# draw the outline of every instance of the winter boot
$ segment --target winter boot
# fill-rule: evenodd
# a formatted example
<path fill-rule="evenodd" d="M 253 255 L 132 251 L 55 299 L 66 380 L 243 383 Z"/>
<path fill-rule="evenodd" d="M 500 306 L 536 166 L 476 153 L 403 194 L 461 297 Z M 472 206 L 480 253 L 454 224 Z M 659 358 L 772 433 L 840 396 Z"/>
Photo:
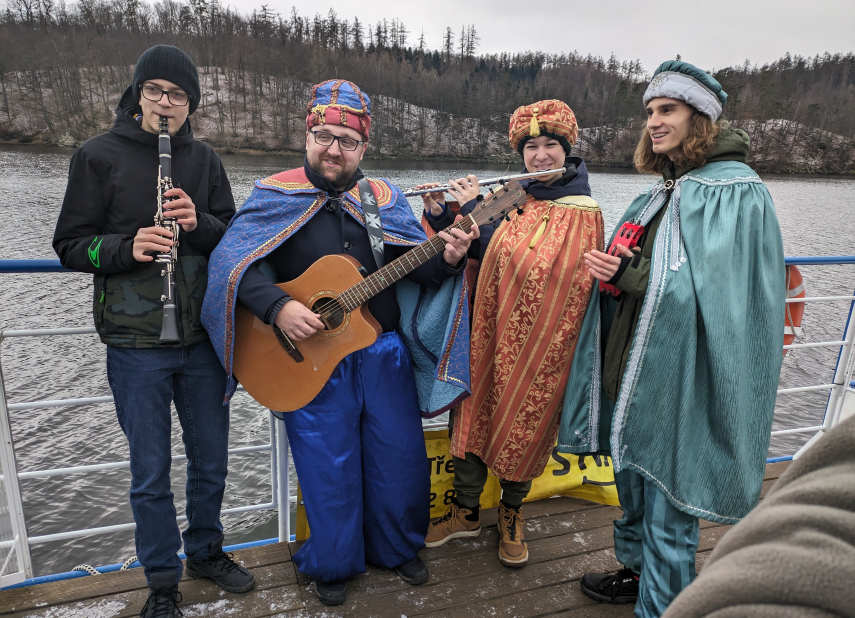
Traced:
<path fill-rule="evenodd" d="M 223 537 L 221 537 L 209 546 L 209 555 L 201 559 L 195 559 L 188 557 L 186 561 L 186 573 L 195 578 L 209 578 L 221 588 L 226 591 L 236 593 L 247 592 L 255 586 L 255 578 L 248 570 L 234 561 L 232 553 L 227 553 L 222 550 Z"/>
<path fill-rule="evenodd" d="M 425 540 L 426 547 L 430 548 L 439 547 L 454 538 L 475 537 L 479 536 L 481 531 L 479 511 L 479 507 L 472 509 L 458 506 L 456 502 L 452 502 L 445 514 L 439 518 L 431 522 Z"/>
<path fill-rule="evenodd" d="M 499 554 L 500 562 L 506 566 L 515 568 L 524 567 L 528 560 L 528 552 L 527 545 L 524 541 L 524 532 L 525 522 L 521 512 L 521 507 L 515 508 L 506 506 L 503 501 L 499 503 L 498 526 L 500 535 Z"/>
<path fill-rule="evenodd" d="M 174 618 L 184 616 L 178 606 L 182 599 L 182 595 L 178 590 L 178 584 L 176 580 L 176 573 L 172 571 L 151 573 L 149 584 L 150 591 L 148 598 L 140 614 L 140 618 Z"/>

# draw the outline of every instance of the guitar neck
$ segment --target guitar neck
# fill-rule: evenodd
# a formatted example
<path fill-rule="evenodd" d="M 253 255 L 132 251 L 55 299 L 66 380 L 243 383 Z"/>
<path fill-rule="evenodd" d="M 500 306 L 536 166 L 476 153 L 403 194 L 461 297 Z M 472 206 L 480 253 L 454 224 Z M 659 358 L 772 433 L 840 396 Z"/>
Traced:
<path fill-rule="evenodd" d="M 446 243 L 440 236 L 436 235 L 369 275 L 360 282 L 341 293 L 338 298 L 344 310 L 350 312 L 430 260 L 443 251 Z M 453 229 L 458 229 L 468 234 L 473 224 L 472 216 L 466 216 L 443 231 L 448 232 Z"/>

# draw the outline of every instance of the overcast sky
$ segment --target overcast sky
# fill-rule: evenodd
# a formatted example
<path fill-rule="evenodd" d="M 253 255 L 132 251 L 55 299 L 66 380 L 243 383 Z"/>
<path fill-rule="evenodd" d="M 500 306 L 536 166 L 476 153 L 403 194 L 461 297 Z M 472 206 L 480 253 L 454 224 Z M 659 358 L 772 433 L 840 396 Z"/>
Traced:
<path fill-rule="evenodd" d="M 621 60 L 640 60 L 649 74 L 664 60 L 673 59 L 679 52 L 683 59 L 707 70 L 742 64 L 746 59 L 759 64 L 771 62 L 788 52 L 808 56 L 823 52 L 846 53 L 855 50 L 855 0 L 736 0 L 657 2 L 630 0 L 589 0 L 585 2 L 533 2 L 522 0 L 436 0 L 400 2 L 361 0 L 353 4 L 326 0 L 220 0 L 245 14 L 266 3 L 271 10 L 288 16 L 293 5 L 302 16 L 326 15 L 333 6 L 340 17 L 352 21 L 356 14 L 365 23 L 394 18 L 402 20 L 411 32 L 408 43 L 415 46 L 422 28 L 430 49 L 440 49 L 444 29 L 449 25 L 458 35 L 463 24 L 474 24 L 481 37 L 480 53 L 529 51 L 590 53 L 608 58 L 612 52 Z"/>

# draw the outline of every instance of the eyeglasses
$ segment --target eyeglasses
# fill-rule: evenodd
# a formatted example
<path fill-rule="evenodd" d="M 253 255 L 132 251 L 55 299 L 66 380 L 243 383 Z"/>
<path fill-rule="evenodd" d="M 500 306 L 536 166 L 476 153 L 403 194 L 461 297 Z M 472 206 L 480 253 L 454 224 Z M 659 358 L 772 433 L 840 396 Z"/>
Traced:
<path fill-rule="evenodd" d="M 319 131 L 318 132 L 310 131 L 314 138 L 315 142 L 319 145 L 327 147 L 331 146 L 334 141 L 338 141 L 340 149 L 344 151 L 355 151 L 359 145 L 365 143 L 364 141 L 360 141 L 349 137 L 343 137 L 335 136 L 327 132 Z"/>
<path fill-rule="evenodd" d="M 167 91 L 152 85 L 146 84 L 141 86 L 141 90 L 143 97 L 151 101 L 156 102 L 160 102 L 165 93 L 170 104 L 177 106 L 184 106 L 188 104 L 190 96 L 182 91 Z"/>

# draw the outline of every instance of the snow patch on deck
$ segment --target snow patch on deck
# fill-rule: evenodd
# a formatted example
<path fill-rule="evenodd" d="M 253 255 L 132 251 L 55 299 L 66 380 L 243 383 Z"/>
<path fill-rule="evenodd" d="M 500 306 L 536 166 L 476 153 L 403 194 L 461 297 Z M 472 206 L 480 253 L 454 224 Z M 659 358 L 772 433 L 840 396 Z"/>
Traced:
<path fill-rule="evenodd" d="M 85 603 L 78 603 L 71 606 L 54 607 L 47 610 L 43 613 L 29 614 L 33 616 L 39 616 L 42 618 L 78 618 L 85 615 L 88 618 L 113 618 L 119 615 L 125 608 L 127 604 L 114 600 L 109 601 L 102 601 L 96 604 L 92 605 Z"/>

